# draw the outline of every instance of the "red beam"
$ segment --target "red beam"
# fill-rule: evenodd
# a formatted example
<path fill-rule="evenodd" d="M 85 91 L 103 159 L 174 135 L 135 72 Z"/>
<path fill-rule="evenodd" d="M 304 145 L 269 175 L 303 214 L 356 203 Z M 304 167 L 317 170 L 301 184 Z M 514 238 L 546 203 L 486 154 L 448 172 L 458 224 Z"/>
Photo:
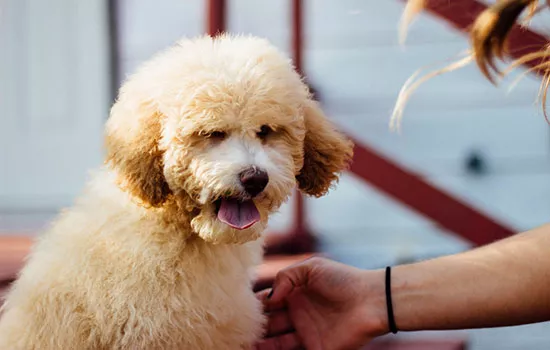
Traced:
<path fill-rule="evenodd" d="M 351 167 L 351 171 L 380 190 L 408 207 L 434 221 L 442 227 L 478 245 L 483 245 L 508 236 L 514 234 L 515 232 L 445 192 L 428 183 L 417 175 L 403 168 L 372 150 L 356 142 L 354 161 Z"/>
<path fill-rule="evenodd" d="M 291 19 L 292 17 L 292 47 L 293 59 L 296 70 L 301 74 L 303 74 L 303 0 L 292 0 Z"/>
<path fill-rule="evenodd" d="M 226 31 L 226 0 L 207 0 L 207 33 L 211 36 L 215 36 L 220 34 Z"/>
<path fill-rule="evenodd" d="M 487 9 L 486 5 L 476 0 L 426 0 L 426 10 L 434 15 L 447 21 L 453 27 L 466 34 L 475 20 L 480 13 Z M 508 40 L 508 52 L 510 57 L 517 59 L 527 54 L 540 51 L 545 49 L 548 42 L 547 38 L 527 28 L 516 25 L 511 31 Z M 543 58 L 525 63 L 528 68 L 533 67 L 543 62 Z"/>
<path fill-rule="evenodd" d="M 292 44 L 292 48 L 293 62 L 297 71 L 301 74 L 303 73 L 302 68 L 303 64 L 302 55 L 303 46 L 302 45 L 303 21 L 302 4 L 302 0 L 292 0 L 291 15 L 292 22 L 291 26 L 292 30 L 291 38 Z M 306 233 L 305 210 L 305 204 L 301 193 L 297 192 L 295 196 L 295 204 L 293 228 L 294 232 L 300 235 Z"/>
<path fill-rule="evenodd" d="M 298 190 L 295 196 L 295 204 L 292 228 L 288 236 L 290 240 L 286 241 L 281 247 L 273 246 L 271 250 L 282 252 L 293 253 L 310 252 L 315 250 L 316 242 L 315 236 L 311 232 L 308 227 L 306 220 L 306 213 L 304 197 Z M 303 74 L 303 0 L 291 0 L 291 7 L 290 11 L 291 25 L 292 30 L 291 35 L 293 62 L 296 70 L 299 74 Z"/>

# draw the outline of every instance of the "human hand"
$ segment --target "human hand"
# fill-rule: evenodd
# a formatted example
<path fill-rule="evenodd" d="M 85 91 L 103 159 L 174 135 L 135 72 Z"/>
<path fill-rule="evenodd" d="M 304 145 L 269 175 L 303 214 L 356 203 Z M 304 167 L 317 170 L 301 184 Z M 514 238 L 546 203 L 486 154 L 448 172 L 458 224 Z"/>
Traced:
<path fill-rule="evenodd" d="M 321 258 L 312 258 L 283 270 L 277 274 L 270 297 L 267 290 L 258 293 L 258 297 L 263 301 L 268 318 L 267 332 L 262 342 L 255 347 L 260 350 L 321 349 L 327 350 L 344 349 L 357 349 L 366 344 L 373 338 L 388 333 L 383 271 L 365 271 Z"/>

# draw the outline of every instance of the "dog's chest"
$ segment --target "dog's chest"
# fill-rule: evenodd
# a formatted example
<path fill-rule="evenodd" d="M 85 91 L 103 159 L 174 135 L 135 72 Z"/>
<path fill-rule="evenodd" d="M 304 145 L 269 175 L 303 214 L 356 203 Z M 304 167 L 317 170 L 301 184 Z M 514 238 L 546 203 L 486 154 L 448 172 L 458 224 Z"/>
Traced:
<path fill-rule="evenodd" d="M 164 273 L 160 272 L 154 276 L 145 284 L 141 283 L 142 290 L 134 289 L 135 298 L 140 304 L 132 303 L 137 315 L 127 329 L 131 339 L 126 339 L 131 343 L 146 345 L 150 348 L 207 349 L 240 349 L 247 348 L 260 336 L 263 326 L 263 317 L 260 304 L 254 295 L 250 282 L 249 271 L 250 266 L 241 259 L 241 255 L 222 250 L 218 252 L 211 252 L 195 261 L 185 261 L 174 269 L 179 273 Z"/>
<path fill-rule="evenodd" d="M 262 314 L 260 305 L 247 284 L 238 285 L 228 276 L 218 280 L 226 286 L 202 284 L 188 294 L 185 290 L 179 295 L 174 295 L 170 304 L 177 305 L 171 313 L 171 317 L 164 320 L 173 335 L 177 334 L 181 335 L 178 342 L 189 348 L 198 349 L 240 349 L 242 345 L 252 342 L 260 333 L 262 326 Z"/>

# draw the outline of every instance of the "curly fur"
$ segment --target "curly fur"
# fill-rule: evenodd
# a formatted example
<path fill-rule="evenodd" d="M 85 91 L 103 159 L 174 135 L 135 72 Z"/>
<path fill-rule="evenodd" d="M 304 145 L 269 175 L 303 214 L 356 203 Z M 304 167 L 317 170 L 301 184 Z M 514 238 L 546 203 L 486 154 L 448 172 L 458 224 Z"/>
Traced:
<path fill-rule="evenodd" d="M 506 70 L 501 71 L 496 63 L 506 62 L 506 54 L 509 54 L 507 47 L 507 41 L 510 37 L 514 27 L 527 24 L 533 17 L 543 10 L 550 8 L 550 0 L 544 0 L 541 5 L 539 0 L 497 0 L 480 13 L 469 30 L 470 34 L 471 48 L 464 57 L 438 70 L 433 71 L 419 78 L 419 72 L 415 73 L 404 85 L 396 101 L 390 124 L 392 128 L 398 128 L 407 102 L 411 95 L 420 85 L 436 76 L 462 68 L 470 63 L 475 62 L 483 76 L 493 84 L 497 84 L 497 78 L 502 78 L 520 65 L 528 63 L 533 65 L 526 72 L 536 71 L 544 77 L 539 93 L 543 111 L 547 121 L 550 121 L 546 108 L 548 91 L 550 84 L 550 63 L 548 59 L 550 52 L 548 47 L 536 52 L 526 54 L 513 61 Z M 404 42 L 408 28 L 416 16 L 429 4 L 429 0 L 408 0 L 404 10 L 400 26 L 400 41 Z M 452 6 L 451 2 L 448 6 Z"/>
<path fill-rule="evenodd" d="M 297 178 L 300 189 L 307 194 L 319 197 L 327 193 L 330 187 L 338 178 L 339 172 L 346 168 L 350 161 L 353 155 L 353 146 L 351 141 L 342 136 L 338 131 L 333 128 L 324 116 L 322 111 L 315 101 L 309 101 L 305 108 L 305 124 L 307 131 L 305 136 L 304 149 L 304 165 Z"/>
<path fill-rule="evenodd" d="M 0 321 L 0 349 L 249 349 L 262 332 L 264 323 L 261 308 L 252 291 L 252 268 L 260 262 L 262 254 L 262 234 L 270 215 L 288 198 L 296 184 L 306 193 L 317 196 L 324 194 L 350 160 L 353 145 L 332 126 L 317 105 L 312 101 L 307 88 L 286 57 L 265 41 L 257 38 L 223 36 L 215 39 L 207 37 L 181 41 L 147 63 L 123 85 L 106 126 L 106 164 L 96 172 L 73 207 L 63 212 L 36 244 L 24 268 L 7 297 Z M 262 220 L 248 228 L 238 231 L 217 220 L 215 201 L 224 196 L 245 196 L 237 180 L 239 172 L 249 166 L 262 167 L 269 175 L 269 184 L 254 200 Z M 262 126 L 271 132 L 259 137 Z"/>

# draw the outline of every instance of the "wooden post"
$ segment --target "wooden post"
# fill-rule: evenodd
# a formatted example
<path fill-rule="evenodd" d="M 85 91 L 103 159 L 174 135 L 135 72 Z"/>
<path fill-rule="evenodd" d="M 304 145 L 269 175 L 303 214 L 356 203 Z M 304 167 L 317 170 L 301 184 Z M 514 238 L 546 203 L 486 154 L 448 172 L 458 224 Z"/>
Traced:
<path fill-rule="evenodd" d="M 207 34 L 211 36 L 216 36 L 226 31 L 226 0 L 207 0 Z"/>

